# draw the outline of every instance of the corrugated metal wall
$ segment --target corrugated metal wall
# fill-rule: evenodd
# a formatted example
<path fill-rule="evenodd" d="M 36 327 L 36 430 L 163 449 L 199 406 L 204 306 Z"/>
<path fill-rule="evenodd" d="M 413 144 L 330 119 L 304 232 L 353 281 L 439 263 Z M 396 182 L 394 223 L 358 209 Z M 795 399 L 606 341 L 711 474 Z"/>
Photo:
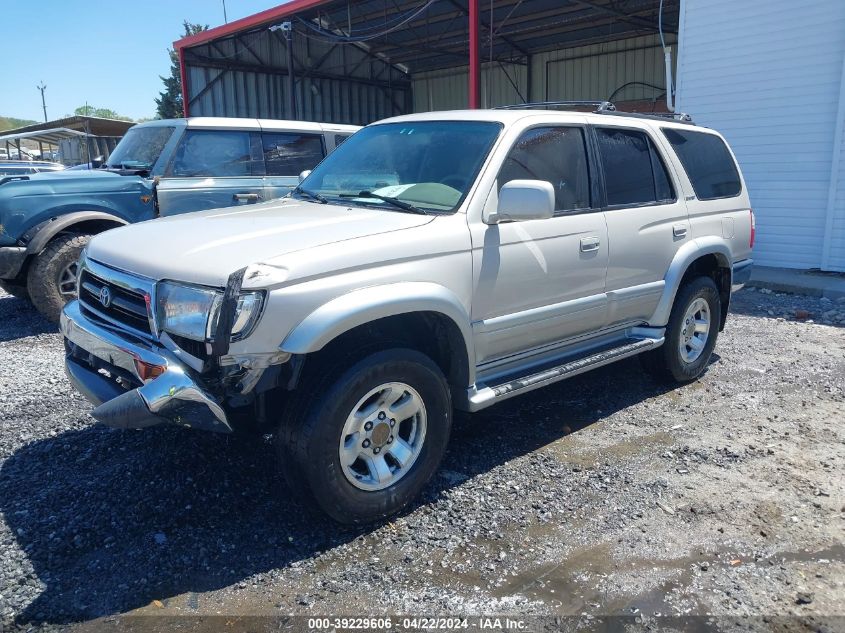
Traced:
<path fill-rule="evenodd" d="M 287 62 L 286 44 L 282 35 L 265 30 L 235 38 L 190 48 L 186 52 L 191 116 L 251 117 L 283 119 L 293 117 L 288 105 L 286 66 Z M 297 118 L 306 120 L 358 124 L 363 124 L 405 112 L 410 108 L 410 83 L 406 75 L 355 46 L 348 45 L 334 46 L 298 34 L 294 44 L 295 68 L 301 64 L 311 72 L 296 71 Z"/>
<path fill-rule="evenodd" d="M 532 63 L 532 100 L 561 100 L 608 99 L 616 92 L 614 99 L 618 101 L 637 101 L 658 98 L 665 90 L 665 68 L 664 55 L 658 36 L 645 36 L 569 49 L 536 55 Z M 622 87 L 631 82 L 642 82 L 656 87 L 650 87 L 639 84 Z M 669 36 L 666 43 L 671 47 L 674 43 L 674 38 Z"/>
<path fill-rule="evenodd" d="M 660 99 L 664 89 L 664 59 L 658 36 L 645 36 L 600 44 L 578 47 L 533 55 L 531 62 L 531 96 L 528 95 L 528 66 L 519 64 L 484 64 L 481 83 L 482 103 L 485 107 L 519 103 L 526 99 L 530 101 L 606 99 L 628 82 L 644 82 L 657 87 L 631 85 L 617 91 L 616 101 L 638 101 Z M 414 104 L 415 111 L 441 110 L 466 107 L 468 100 L 468 72 L 465 68 L 416 74 L 413 80 Z M 669 36 L 667 43 L 673 46 L 675 37 Z"/>
<path fill-rule="evenodd" d="M 468 67 L 458 69 L 416 74 L 413 81 L 414 111 L 419 112 L 466 108 L 468 103 Z M 482 106 L 487 107 L 523 102 L 521 95 L 527 95 L 527 69 L 525 65 L 509 64 L 496 65 L 484 64 L 482 68 L 481 88 Z"/>
<path fill-rule="evenodd" d="M 799 3 L 792 0 L 684 0 L 681 6 L 677 101 L 678 110 L 689 111 L 697 122 L 723 131 L 736 153 L 745 176 L 757 218 L 758 236 L 754 259 L 762 265 L 806 268 L 821 267 L 824 245 L 829 242 L 831 255 L 826 267 L 845 271 L 845 235 L 837 233 L 838 246 L 833 250 L 831 224 L 838 227 L 845 225 L 845 195 L 829 204 L 831 186 L 841 190 L 845 175 L 845 160 L 831 177 L 845 53 L 845 3 L 841 0 L 819 0 Z"/>

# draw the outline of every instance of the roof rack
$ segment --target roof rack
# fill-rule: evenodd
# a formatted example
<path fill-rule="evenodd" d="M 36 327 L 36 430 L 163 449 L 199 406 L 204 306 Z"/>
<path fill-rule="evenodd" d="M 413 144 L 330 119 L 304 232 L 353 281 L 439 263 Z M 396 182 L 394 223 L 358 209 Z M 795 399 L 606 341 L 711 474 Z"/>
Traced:
<path fill-rule="evenodd" d="M 603 112 L 611 112 L 616 111 L 615 105 L 608 101 L 574 100 L 569 101 L 556 101 L 534 102 L 498 106 L 492 109 L 510 110 L 529 109 L 563 109 L 579 107 L 595 107 L 594 112 L 598 113 Z"/>
<path fill-rule="evenodd" d="M 693 118 L 688 113 L 646 113 L 619 111 L 613 103 L 609 101 L 574 100 L 570 101 L 556 101 L 532 102 L 499 106 L 492 108 L 499 110 L 542 109 L 568 109 L 590 107 L 594 107 L 593 113 L 638 118 L 663 120 L 670 119 L 680 122 L 693 124 Z"/>
<path fill-rule="evenodd" d="M 694 124 L 692 117 L 686 113 L 646 113 L 619 111 L 605 111 L 597 113 L 602 114 L 656 120 L 672 120 L 683 123 Z"/>

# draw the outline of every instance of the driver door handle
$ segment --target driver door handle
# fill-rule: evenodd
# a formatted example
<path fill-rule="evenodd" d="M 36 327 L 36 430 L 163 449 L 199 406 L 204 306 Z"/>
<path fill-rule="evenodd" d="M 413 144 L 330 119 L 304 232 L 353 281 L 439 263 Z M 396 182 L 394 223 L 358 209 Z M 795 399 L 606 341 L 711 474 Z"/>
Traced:
<path fill-rule="evenodd" d="M 232 198 L 237 201 L 244 201 L 253 202 L 259 200 L 259 193 L 235 193 Z"/>
<path fill-rule="evenodd" d="M 599 250 L 600 245 L 600 241 L 598 237 L 585 237 L 580 239 L 580 252 L 591 252 Z"/>

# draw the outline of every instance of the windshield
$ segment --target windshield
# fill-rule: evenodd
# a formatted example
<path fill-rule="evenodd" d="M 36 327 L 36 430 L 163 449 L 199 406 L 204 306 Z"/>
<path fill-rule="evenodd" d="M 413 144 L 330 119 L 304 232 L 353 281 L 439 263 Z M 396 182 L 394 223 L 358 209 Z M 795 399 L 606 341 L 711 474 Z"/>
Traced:
<path fill-rule="evenodd" d="M 318 196 L 322 201 L 399 210 L 411 210 L 429 212 L 454 212 L 466 195 L 503 126 L 495 122 L 463 121 L 416 121 L 374 125 L 358 131 L 318 165 L 293 193 L 308 198 Z"/>
<path fill-rule="evenodd" d="M 109 157 L 106 165 L 111 168 L 136 169 L 150 170 L 155 164 L 165 145 L 172 135 L 174 128 L 169 126 L 150 126 L 148 127 L 137 127 L 129 129 L 126 134 L 116 147 Z"/>

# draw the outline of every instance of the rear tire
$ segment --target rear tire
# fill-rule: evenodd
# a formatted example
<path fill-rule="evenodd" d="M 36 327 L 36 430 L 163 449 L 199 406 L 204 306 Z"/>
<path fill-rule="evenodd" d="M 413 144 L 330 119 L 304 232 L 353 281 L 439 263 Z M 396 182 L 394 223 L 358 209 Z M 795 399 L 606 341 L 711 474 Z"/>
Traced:
<path fill-rule="evenodd" d="M 446 450 L 452 422 L 452 410 L 449 388 L 441 371 L 430 358 L 412 349 L 394 348 L 365 356 L 347 368 L 325 372 L 326 367 L 312 368 L 295 393 L 277 437 L 277 448 L 280 464 L 290 487 L 309 505 L 314 505 L 340 523 L 358 525 L 381 521 L 397 513 L 416 497 L 438 468 Z"/>
<path fill-rule="evenodd" d="M 27 280 L 27 287 L 30 298 L 34 306 L 45 318 L 54 323 L 59 321 L 61 311 L 65 304 L 76 297 L 76 267 L 82 251 L 90 239 L 92 235 L 72 233 L 56 236 L 35 259 L 30 268 Z"/>
<path fill-rule="evenodd" d="M 674 302 L 666 330 L 664 343 L 659 349 L 639 355 L 644 368 L 657 379 L 670 383 L 687 383 L 695 380 L 703 374 L 709 363 L 718 335 L 721 308 L 719 291 L 714 281 L 708 277 L 702 276 L 693 279 L 680 288 Z"/>

